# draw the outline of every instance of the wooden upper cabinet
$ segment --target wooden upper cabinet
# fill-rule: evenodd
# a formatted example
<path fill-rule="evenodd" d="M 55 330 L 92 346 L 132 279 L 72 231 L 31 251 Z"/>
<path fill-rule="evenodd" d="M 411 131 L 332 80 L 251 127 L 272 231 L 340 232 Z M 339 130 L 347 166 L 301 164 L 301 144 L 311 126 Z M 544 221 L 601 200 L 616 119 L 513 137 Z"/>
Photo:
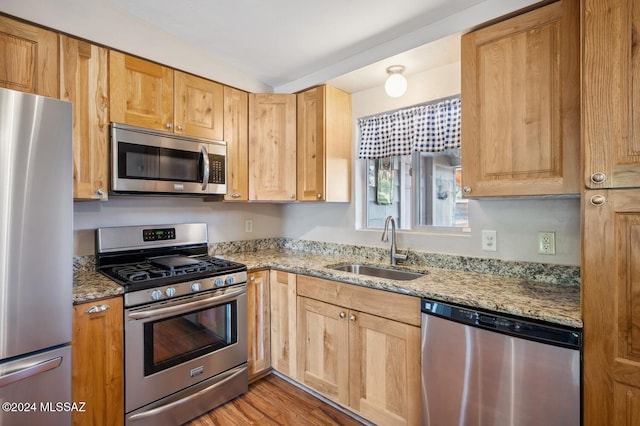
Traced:
<path fill-rule="evenodd" d="M 58 35 L 51 31 L 17 21 L 7 17 L 0 16 L 0 87 L 56 98 L 58 97 L 58 82 L 59 78 L 58 55 Z"/>
<path fill-rule="evenodd" d="M 225 196 L 225 201 L 248 201 L 248 177 L 249 175 L 248 164 L 248 93 L 240 90 L 224 86 L 224 140 L 227 144 L 227 193 Z"/>
<path fill-rule="evenodd" d="M 174 72 L 174 89 L 175 108 L 174 131 L 178 133 L 183 133 L 191 136 L 217 140 L 223 140 L 223 86 L 216 82 L 178 71 Z"/>
<path fill-rule="evenodd" d="M 134 57 L 115 51 L 109 51 L 110 112 L 111 121 L 158 130 L 171 131 L 173 127 L 173 70 L 167 67 Z"/>
<path fill-rule="evenodd" d="M 297 201 L 327 201 L 346 202 L 350 201 L 351 176 L 351 99 L 349 94 L 327 85 L 316 87 L 297 94 Z"/>
<path fill-rule="evenodd" d="M 111 51 L 109 57 L 110 94 L 111 100 L 111 121 L 152 129 L 168 131 L 205 139 L 223 140 L 223 86 L 218 83 L 119 52 Z"/>
<path fill-rule="evenodd" d="M 296 94 L 249 94 L 249 199 L 265 201 L 292 201 L 296 199 Z"/>
<path fill-rule="evenodd" d="M 579 193 L 580 169 L 579 140 L 580 132 L 579 1 L 562 0 L 462 36 L 462 151 L 463 185 L 466 196 L 505 196 Z"/>
<path fill-rule="evenodd" d="M 637 40 L 640 29 L 640 5 L 637 1 L 625 0 L 584 0 L 582 4 L 582 35 L 582 109 L 584 168 L 584 184 L 590 188 L 619 188 L 640 187 L 640 47 Z"/>
<path fill-rule="evenodd" d="M 65 35 L 60 35 L 60 98 L 73 103 L 73 163 L 74 199 L 93 199 L 106 200 L 108 192 L 109 137 L 108 132 L 109 119 L 108 108 L 108 53 L 106 49 Z"/>
<path fill-rule="evenodd" d="M 620 190 L 589 190 L 583 195 L 582 258 L 582 303 L 584 327 L 583 370 L 584 426 L 615 425 L 632 426 L 640 423 L 640 191 Z"/>

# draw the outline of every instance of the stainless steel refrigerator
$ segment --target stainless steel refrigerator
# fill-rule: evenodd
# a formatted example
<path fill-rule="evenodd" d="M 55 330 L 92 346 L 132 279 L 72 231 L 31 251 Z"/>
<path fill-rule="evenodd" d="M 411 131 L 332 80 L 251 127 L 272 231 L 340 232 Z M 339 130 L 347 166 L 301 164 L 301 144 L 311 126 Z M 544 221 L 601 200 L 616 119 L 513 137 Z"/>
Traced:
<path fill-rule="evenodd" d="M 0 404 L 0 425 L 66 425 L 71 423 L 71 357 L 72 309 L 73 204 L 72 197 L 72 117 L 71 103 L 0 88 Z"/>

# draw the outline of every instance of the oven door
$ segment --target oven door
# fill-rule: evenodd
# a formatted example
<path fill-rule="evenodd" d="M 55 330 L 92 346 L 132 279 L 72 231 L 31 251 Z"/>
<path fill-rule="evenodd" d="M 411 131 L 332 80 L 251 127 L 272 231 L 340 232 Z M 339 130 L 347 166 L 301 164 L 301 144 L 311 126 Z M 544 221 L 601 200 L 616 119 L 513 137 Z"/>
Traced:
<path fill-rule="evenodd" d="M 156 193 L 195 194 L 201 195 L 226 193 L 226 172 L 225 167 L 226 143 L 222 141 L 203 141 L 162 132 L 156 132 L 144 129 L 113 123 L 111 133 L 112 169 L 111 191 L 129 193 L 133 192 Z"/>
<path fill-rule="evenodd" d="M 129 412 L 247 362 L 247 310 L 246 283 L 213 291 L 203 295 L 185 297 L 125 310 L 125 412 Z"/>

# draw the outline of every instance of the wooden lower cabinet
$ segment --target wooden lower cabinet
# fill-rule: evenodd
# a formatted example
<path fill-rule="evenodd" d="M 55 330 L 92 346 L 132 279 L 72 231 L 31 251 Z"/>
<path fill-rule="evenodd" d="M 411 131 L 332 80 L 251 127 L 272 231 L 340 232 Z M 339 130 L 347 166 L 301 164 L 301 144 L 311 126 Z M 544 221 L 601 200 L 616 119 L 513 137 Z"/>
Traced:
<path fill-rule="evenodd" d="M 592 190 L 585 192 L 583 199 L 582 287 L 582 303 L 584 327 L 583 402 L 584 410 L 583 417 L 585 426 L 613 425 L 628 426 L 640 424 L 640 190 Z"/>
<path fill-rule="evenodd" d="M 292 378 L 297 378 L 296 361 L 296 285 L 297 279 L 296 274 L 275 270 L 271 270 L 269 280 L 271 319 L 271 364 L 274 369 Z"/>
<path fill-rule="evenodd" d="M 297 283 L 298 299 L 297 310 L 297 355 L 298 381 L 377 424 L 392 425 L 416 425 L 420 423 L 420 303 L 419 298 L 304 276 L 298 276 Z"/>
<path fill-rule="evenodd" d="M 298 313 L 297 330 L 298 336 L 298 380 L 313 389 L 334 401 L 346 406 L 349 406 L 349 332 L 348 309 L 305 297 L 297 297 Z"/>
<path fill-rule="evenodd" d="M 73 425 L 123 425 L 124 419 L 123 305 L 121 296 L 95 302 L 74 305 L 72 345 L 72 399 L 76 402 L 86 402 L 86 412 L 73 412 Z"/>
<path fill-rule="evenodd" d="M 259 376 L 270 368 L 271 364 L 270 331 L 270 308 L 269 285 L 269 271 L 266 270 L 262 271 L 253 271 L 248 273 L 247 279 L 248 343 L 248 372 L 250 378 Z"/>

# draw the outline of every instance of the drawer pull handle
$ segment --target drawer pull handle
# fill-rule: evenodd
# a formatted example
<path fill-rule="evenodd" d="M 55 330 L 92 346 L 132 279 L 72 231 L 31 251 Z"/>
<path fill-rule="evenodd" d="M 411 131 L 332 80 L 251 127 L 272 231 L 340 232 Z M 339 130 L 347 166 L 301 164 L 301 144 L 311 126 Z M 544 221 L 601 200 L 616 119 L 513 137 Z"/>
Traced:
<path fill-rule="evenodd" d="M 94 314 L 103 312 L 108 310 L 111 307 L 108 305 L 104 304 L 102 305 L 95 305 L 85 311 L 88 314 Z"/>

